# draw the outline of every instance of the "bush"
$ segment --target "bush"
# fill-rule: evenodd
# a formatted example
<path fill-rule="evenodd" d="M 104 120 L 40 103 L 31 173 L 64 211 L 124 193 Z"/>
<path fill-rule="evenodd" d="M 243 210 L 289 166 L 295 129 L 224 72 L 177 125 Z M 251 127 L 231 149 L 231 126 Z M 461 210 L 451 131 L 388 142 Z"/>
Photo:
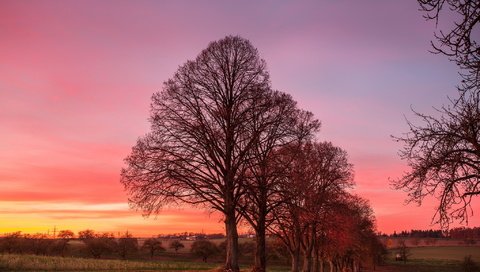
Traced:
<path fill-rule="evenodd" d="M 150 254 L 150 258 L 154 258 L 153 257 L 156 251 L 160 252 L 165 251 L 165 249 L 162 245 L 162 243 L 159 239 L 155 238 L 150 238 L 145 240 L 142 246 L 142 249 L 147 250 L 148 250 L 149 254 Z"/>
<path fill-rule="evenodd" d="M 183 243 L 182 243 L 178 240 L 174 240 L 170 243 L 169 248 L 176 250 L 175 251 L 176 254 L 178 250 L 185 247 Z"/>
<path fill-rule="evenodd" d="M 126 259 L 128 254 L 136 253 L 138 250 L 138 242 L 137 238 L 133 238 L 132 234 L 131 234 L 127 231 L 124 235 L 119 238 L 117 244 L 117 250 L 121 258 L 125 260 Z"/>
<path fill-rule="evenodd" d="M 198 240 L 193 243 L 191 247 L 191 252 L 195 255 L 202 257 L 203 262 L 206 262 L 209 257 L 214 255 L 218 253 L 219 251 L 218 247 L 213 243 L 207 240 Z"/>
<path fill-rule="evenodd" d="M 95 258 L 100 258 L 102 255 L 113 252 L 117 246 L 117 244 L 114 238 L 113 234 L 108 233 L 98 234 L 93 231 L 94 230 L 88 230 L 80 231 L 78 235 L 79 239 L 83 241 L 87 249 L 91 255 Z"/>

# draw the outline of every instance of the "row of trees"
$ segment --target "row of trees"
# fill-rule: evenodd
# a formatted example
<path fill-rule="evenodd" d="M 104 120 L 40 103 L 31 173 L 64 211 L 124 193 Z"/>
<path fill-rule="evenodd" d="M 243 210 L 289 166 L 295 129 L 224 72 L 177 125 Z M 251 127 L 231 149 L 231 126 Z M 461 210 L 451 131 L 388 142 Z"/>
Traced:
<path fill-rule="evenodd" d="M 51 239 L 45 234 L 40 233 L 32 234 L 22 234 L 20 231 L 7 234 L 0 238 L 0 252 L 13 253 L 28 253 L 38 255 L 44 255 L 51 254 L 64 256 L 69 242 L 75 234 L 69 230 L 63 230 L 58 233 L 58 239 Z"/>
<path fill-rule="evenodd" d="M 453 239 L 472 240 L 476 240 L 480 241 L 480 227 L 474 227 L 472 228 L 454 228 L 449 231 L 449 237 Z"/>
<path fill-rule="evenodd" d="M 370 207 L 364 200 L 347 192 L 353 185 L 353 166 L 348 162 L 346 152 L 330 143 L 314 141 L 314 137 L 321 123 L 309 112 L 299 109 L 290 95 L 272 90 L 265 62 L 247 39 L 230 36 L 212 43 L 193 61 L 189 61 L 179 68 L 172 79 L 165 82 L 163 90 L 153 94 L 151 106 L 151 132 L 140 138 L 125 161 L 127 165 L 122 171 L 121 178 L 133 206 L 147 214 L 157 213 L 166 205 L 187 203 L 223 213 L 226 233 L 226 270 L 239 271 L 238 260 L 239 251 L 237 224 L 244 219 L 255 232 L 256 242 L 254 271 L 266 271 L 266 232 L 277 235 L 290 250 L 293 272 L 300 269 L 300 255 L 304 256 L 303 269 L 309 271 L 320 260 L 327 260 L 338 267 L 359 261 L 360 251 L 365 252 L 363 245 L 375 243 L 374 222 Z"/>
<path fill-rule="evenodd" d="M 69 250 L 71 246 L 70 241 L 75 240 L 80 241 L 85 245 L 81 248 L 92 257 L 97 258 L 107 255 L 117 254 L 120 258 L 125 259 L 141 250 L 147 251 L 152 259 L 155 254 L 167 250 L 162 246 L 162 241 L 158 238 L 147 238 L 140 247 L 137 237 L 136 239 L 128 231 L 116 238 L 112 233 L 99 233 L 88 229 L 79 232 L 76 237 L 71 230 L 61 230 L 55 239 L 51 238 L 44 234 L 23 234 L 19 232 L 10 233 L 0 238 L 0 252 L 25 254 L 46 255 L 57 255 L 64 256 Z M 167 246 L 176 252 L 186 246 L 178 240 L 172 240 Z"/>
<path fill-rule="evenodd" d="M 394 233 L 388 236 L 393 237 L 403 237 L 422 238 L 443 238 L 445 237 L 444 233 L 440 230 L 431 230 L 433 229 L 427 230 L 415 230 L 413 229 L 409 231 L 402 231 L 398 233 L 395 230 Z"/>

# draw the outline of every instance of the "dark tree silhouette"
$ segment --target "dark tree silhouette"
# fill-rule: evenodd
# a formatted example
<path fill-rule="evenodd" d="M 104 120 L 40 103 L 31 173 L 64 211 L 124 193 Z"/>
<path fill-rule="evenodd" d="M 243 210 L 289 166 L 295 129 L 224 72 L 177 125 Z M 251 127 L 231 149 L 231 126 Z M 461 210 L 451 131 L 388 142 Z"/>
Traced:
<path fill-rule="evenodd" d="M 345 193 L 345 189 L 351 187 L 353 175 L 352 165 L 348 161 L 346 152 L 328 142 L 317 143 L 313 142 L 307 142 L 300 145 L 290 145 L 282 149 L 280 153 L 286 163 L 282 163 L 286 169 L 284 179 L 279 185 L 282 199 L 279 206 L 272 210 L 273 224 L 269 226 L 269 231 L 279 237 L 287 248 L 291 256 L 292 271 L 300 271 L 301 257 L 303 251 L 304 263 L 303 271 L 313 271 L 314 251 L 316 246 L 317 234 L 321 224 L 331 219 L 325 214 L 338 204 L 337 199 Z"/>
<path fill-rule="evenodd" d="M 137 253 L 138 249 L 138 239 L 133 237 L 132 234 L 127 231 L 122 236 L 118 238 L 117 245 L 117 250 L 121 258 L 125 260 L 129 254 Z"/>
<path fill-rule="evenodd" d="M 165 82 L 163 91 L 153 94 L 151 108 L 151 132 L 139 139 L 130 156 L 126 158 L 127 167 L 122 170 L 122 182 L 130 196 L 130 201 L 135 207 L 143 210 L 147 214 L 158 213 L 165 204 L 181 202 L 204 206 L 218 211 L 224 214 L 227 244 L 225 268 L 238 272 L 238 242 L 237 223 L 240 217 L 237 211 L 238 204 L 245 190 L 244 179 L 249 160 L 252 155 L 252 149 L 263 131 L 269 129 L 270 123 L 260 117 L 266 112 L 270 112 L 272 106 L 271 99 L 273 92 L 270 88 L 265 62 L 259 58 L 257 51 L 246 39 L 229 36 L 221 40 L 212 43 L 193 61 L 189 61 L 178 69 L 173 78 Z"/>
<path fill-rule="evenodd" d="M 246 193 L 243 198 L 238 207 L 238 211 L 242 215 L 255 231 L 256 245 L 255 251 L 254 266 L 254 271 L 265 271 L 266 267 L 266 229 L 271 222 L 267 217 L 276 206 L 280 205 L 281 199 L 279 196 L 278 185 L 285 173 L 285 161 L 278 162 L 278 149 L 284 146 L 291 145 L 297 145 L 301 142 L 312 137 L 319 127 L 319 122 L 313 118 L 311 113 L 298 110 L 295 103 L 290 96 L 276 91 L 273 96 L 272 102 L 273 106 L 271 111 L 265 113 L 262 117 L 266 122 L 270 123 L 269 129 L 263 131 L 260 135 L 260 139 L 254 146 L 252 150 L 253 157 L 248 162 L 248 170 L 246 176 Z"/>
<path fill-rule="evenodd" d="M 155 238 L 149 238 L 145 240 L 142 246 L 142 249 L 144 249 L 148 250 L 150 254 L 150 258 L 153 258 L 155 254 L 156 251 L 160 252 L 165 251 L 165 249 L 162 245 L 162 243 L 159 239 Z"/>
<path fill-rule="evenodd" d="M 404 148 L 400 152 L 401 158 L 406 160 L 412 169 L 401 178 L 393 182 L 395 188 L 407 191 L 409 197 L 407 201 L 421 203 L 425 196 L 432 195 L 439 199 L 439 204 L 433 220 L 447 229 L 452 219 L 468 222 L 470 204 L 473 197 L 480 195 L 480 93 L 474 94 L 465 94 L 448 106 L 442 107 L 439 111 L 440 117 L 436 117 L 417 113 L 415 114 L 423 121 L 423 125 L 415 125 L 409 122 L 410 132 L 401 137 L 395 138 L 396 140 L 404 143 Z"/>
<path fill-rule="evenodd" d="M 463 78 L 462 84 L 459 89 L 463 91 L 473 90 L 478 93 L 480 78 L 480 46 L 479 42 L 480 34 L 480 1 L 476 0 L 418 0 L 421 8 L 425 13 L 424 17 L 429 20 L 434 20 L 438 23 L 439 19 L 442 17 L 442 13 L 453 12 L 458 20 L 453 23 L 453 28 L 447 31 L 441 30 L 435 34 L 436 42 L 432 42 L 433 52 L 443 54 L 447 56 L 453 61 L 455 61 L 461 70 L 460 74 Z"/>
<path fill-rule="evenodd" d="M 110 233 L 97 234 L 92 230 L 87 229 L 78 233 L 78 238 L 83 241 L 87 249 L 91 255 L 95 258 L 99 258 L 104 254 L 113 252 L 117 246 L 114 236 Z"/>
<path fill-rule="evenodd" d="M 175 253 L 177 253 L 179 249 L 183 248 L 185 247 L 183 243 L 182 243 L 178 240 L 174 240 L 169 244 L 169 248 L 174 249 L 175 251 Z"/>
<path fill-rule="evenodd" d="M 405 263 L 406 263 L 408 259 L 411 255 L 410 250 L 406 245 L 406 241 L 404 239 L 400 239 L 398 243 L 398 255 L 399 255 L 401 260 Z"/>
<path fill-rule="evenodd" d="M 191 246 L 191 252 L 195 255 L 202 257 L 203 262 L 207 262 L 208 258 L 213 255 L 217 254 L 219 251 L 217 246 L 213 243 L 207 240 L 199 240 L 194 242 Z"/>
<path fill-rule="evenodd" d="M 60 230 L 57 236 L 58 237 L 59 249 L 62 257 L 64 257 L 65 252 L 68 246 L 69 241 L 73 238 L 74 238 L 74 233 L 70 230 Z"/>

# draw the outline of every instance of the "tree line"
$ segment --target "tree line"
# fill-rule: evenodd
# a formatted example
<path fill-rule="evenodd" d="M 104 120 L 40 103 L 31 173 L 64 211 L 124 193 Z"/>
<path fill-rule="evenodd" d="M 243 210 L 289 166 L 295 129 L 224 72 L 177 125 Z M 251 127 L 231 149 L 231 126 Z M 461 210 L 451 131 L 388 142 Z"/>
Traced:
<path fill-rule="evenodd" d="M 90 229 L 79 231 L 76 236 L 71 230 L 62 230 L 54 237 L 42 233 L 30 234 L 24 234 L 19 231 L 5 234 L 0 237 L 0 253 L 13 254 L 28 254 L 48 256 L 54 256 L 89 257 L 97 259 L 103 258 L 132 259 L 146 259 L 157 260 L 161 257 L 173 259 L 181 255 L 181 259 L 199 258 L 205 263 L 215 256 L 215 261 L 225 256 L 226 242 L 224 237 L 214 238 L 199 237 L 194 241 L 183 241 L 178 239 L 168 238 L 163 235 L 147 238 L 137 238 L 127 231 L 117 236 L 109 232 L 97 232 Z M 267 244 L 268 252 L 267 258 L 283 265 L 288 255 L 286 248 L 276 239 L 270 239 Z M 255 244 L 251 238 L 239 243 L 239 256 L 246 260 L 252 260 Z"/>
<path fill-rule="evenodd" d="M 255 232 L 255 245 L 254 270 L 263 272 L 266 268 L 266 233 L 275 235 L 288 250 L 293 271 L 322 271 L 326 263 L 332 271 L 346 268 L 358 268 L 362 260 L 377 261 L 381 246 L 375 236 L 375 220 L 368 202 L 350 192 L 353 185 L 353 168 L 345 151 L 329 142 L 321 142 L 315 139 L 321 123 L 310 112 L 300 109 L 291 95 L 272 89 L 265 62 L 248 40 L 235 36 L 228 36 L 223 39 L 212 42 L 195 59 L 180 66 L 174 76 L 164 83 L 163 89 L 153 94 L 150 115 L 151 131 L 138 139 L 129 156 L 125 159 L 126 167 L 122 169 L 121 180 L 128 194 L 131 205 L 148 215 L 159 213 L 165 205 L 187 204 L 216 211 L 223 215 L 226 233 L 225 258 L 225 270 L 239 271 L 239 250 L 237 225 L 245 221 Z"/>
<path fill-rule="evenodd" d="M 87 254 L 94 258 L 100 258 L 105 255 L 118 254 L 122 259 L 126 259 L 127 255 L 135 253 L 140 249 L 138 245 L 138 239 L 133 237 L 128 231 L 116 238 L 113 233 L 99 233 L 88 229 L 78 232 L 77 236 L 70 230 L 63 230 L 59 231 L 55 238 L 49 236 L 41 233 L 31 234 L 23 234 L 19 231 L 6 234 L 0 238 L 0 252 L 7 253 L 45 255 L 52 255 L 65 256 L 70 249 L 72 240 L 81 241 L 83 246 L 79 247 Z"/>

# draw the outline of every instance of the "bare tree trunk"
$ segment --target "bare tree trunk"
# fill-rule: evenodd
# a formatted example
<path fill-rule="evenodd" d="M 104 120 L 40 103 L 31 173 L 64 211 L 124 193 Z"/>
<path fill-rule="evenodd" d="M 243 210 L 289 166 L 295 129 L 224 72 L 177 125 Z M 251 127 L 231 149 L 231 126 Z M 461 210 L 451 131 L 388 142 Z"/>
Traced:
<path fill-rule="evenodd" d="M 330 272 L 334 272 L 334 267 L 333 263 L 331 259 L 328 260 L 330 271 Z"/>
<path fill-rule="evenodd" d="M 239 272 L 238 255 L 238 236 L 236 220 L 235 211 L 233 205 L 229 205 L 227 204 L 225 216 L 225 224 L 226 232 L 227 248 L 225 264 L 225 270 L 230 270 L 234 272 Z"/>
<path fill-rule="evenodd" d="M 303 272 L 311 272 L 312 270 L 313 258 L 313 251 L 315 244 L 315 228 L 312 226 L 305 231 L 304 250 L 304 255 Z"/>
<path fill-rule="evenodd" d="M 257 221 L 256 234 L 256 243 L 255 260 L 254 271 L 257 272 L 265 272 L 266 270 L 266 240 L 265 217 L 261 210 L 260 215 Z"/>
<path fill-rule="evenodd" d="M 319 272 L 319 262 L 318 251 L 314 250 L 313 257 L 312 272 Z"/>
<path fill-rule="evenodd" d="M 312 256 L 311 251 L 307 250 L 304 253 L 304 255 L 303 270 L 301 271 L 306 272 L 311 272 L 312 262 Z"/>
<path fill-rule="evenodd" d="M 298 247 L 298 250 L 291 252 L 291 272 L 296 272 L 300 271 L 300 251 Z"/>

